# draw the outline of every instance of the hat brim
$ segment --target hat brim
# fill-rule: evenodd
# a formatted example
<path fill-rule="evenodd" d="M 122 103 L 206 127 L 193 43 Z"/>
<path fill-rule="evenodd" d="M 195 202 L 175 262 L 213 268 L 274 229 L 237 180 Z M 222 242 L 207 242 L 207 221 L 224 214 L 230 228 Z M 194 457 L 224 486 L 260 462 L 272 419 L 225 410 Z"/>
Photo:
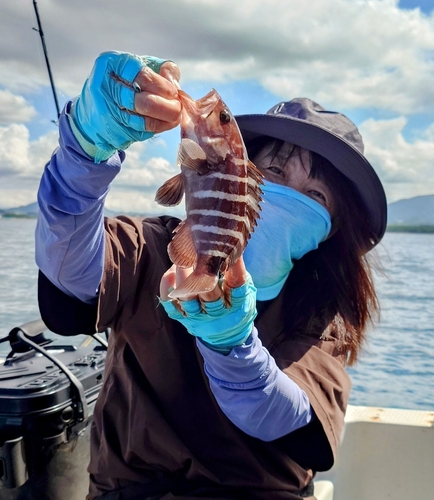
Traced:
<path fill-rule="evenodd" d="M 249 115 L 240 115 L 235 117 L 245 142 L 250 141 L 261 136 L 267 136 L 297 145 L 321 155 L 329 161 L 344 175 L 353 182 L 364 203 L 375 238 L 374 244 L 378 243 L 385 233 L 387 222 L 387 203 L 385 193 L 382 184 L 373 168 L 364 156 L 350 144 L 331 132 L 317 125 L 296 118 L 271 115 L 253 114 Z"/>

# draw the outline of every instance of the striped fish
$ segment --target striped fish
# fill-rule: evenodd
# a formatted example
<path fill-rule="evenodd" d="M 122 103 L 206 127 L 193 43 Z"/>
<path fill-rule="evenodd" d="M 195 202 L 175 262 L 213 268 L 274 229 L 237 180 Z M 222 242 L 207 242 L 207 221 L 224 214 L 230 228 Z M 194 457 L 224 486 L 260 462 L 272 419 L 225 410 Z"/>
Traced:
<path fill-rule="evenodd" d="M 182 299 L 213 290 L 217 284 L 220 274 L 230 268 L 240 257 L 256 225 L 260 210 L 262 175 L 248 159 L 243 140 L 233 115 L 214 88 L 204 97 L 195 101 L 183 91 L 179 91 L 179 97 L 182 104 L 181 139 L 178 154 L 178 163 L 182 172 L 164 183 L 157 192 L 155 201 L 165 206 L 177 206 L 185 193 L 186 218 L 175 230 L 175 235 L 168 247 L 168 253 L 172 262 L 180 267 L 194 267 L 193 273 L 170 293 L 171 298 Z"/>

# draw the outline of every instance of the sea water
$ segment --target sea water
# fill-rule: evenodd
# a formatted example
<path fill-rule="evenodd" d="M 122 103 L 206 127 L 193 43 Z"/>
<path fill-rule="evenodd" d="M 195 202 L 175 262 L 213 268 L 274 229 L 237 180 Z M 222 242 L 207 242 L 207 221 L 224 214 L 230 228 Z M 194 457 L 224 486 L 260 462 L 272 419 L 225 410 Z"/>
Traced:
<path fill-rule="evenodd" d="M 350 403 L 356 405 L 379 406 L 400 408 L 434 410 L 434 234 L 386 233 L 383 242 L 376 248 L 384 271 L 375 275 L 381 306 L 381 316 L 379 324 L 369 332 L 369 343 L 363 352 L 357 365 L 348 369 L 353 383 Z M 37 293 L 37 270 L 34 260 L 34 233 L 36 221 L 31 219 L 0 219 L 0 338 L 5 337 L 12 328 L 38 318 Z M 0 346 L 0 355 L 8 352 L 8 344 L 3 342 Z"/>

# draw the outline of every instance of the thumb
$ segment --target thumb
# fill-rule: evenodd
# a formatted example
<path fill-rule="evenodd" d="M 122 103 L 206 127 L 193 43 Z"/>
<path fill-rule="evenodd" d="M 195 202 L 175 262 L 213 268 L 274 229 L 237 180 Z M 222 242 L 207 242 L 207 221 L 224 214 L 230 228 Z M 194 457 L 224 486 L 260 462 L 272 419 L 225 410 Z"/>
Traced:
<path fill-rule="evenodd" d="M 169 300 L 169 294 L 171 290 L 175 287 L 176 283 L 176 266 L 172 265 L 164 274 L 161 279 L 160 284 L 160 298 L 165 301 Z"/>
<path fill-rule="evenodd" d="M 237 288 L 241 286 L 246 282 L 247 278 L 246 270 L 242 255 L 236 262 L 225 274 L 225 279 L 226 285 L 232 288 Z"/>
<path fill-rule="evenodd" d="M 159 74 L 165 78 L 169 81 L 178 89 L 180 89 L 180 83 L 179 85 L 180 75 L 180 71 L 177 65 L 171 61 L 166 61 L 161 67 Z"/>

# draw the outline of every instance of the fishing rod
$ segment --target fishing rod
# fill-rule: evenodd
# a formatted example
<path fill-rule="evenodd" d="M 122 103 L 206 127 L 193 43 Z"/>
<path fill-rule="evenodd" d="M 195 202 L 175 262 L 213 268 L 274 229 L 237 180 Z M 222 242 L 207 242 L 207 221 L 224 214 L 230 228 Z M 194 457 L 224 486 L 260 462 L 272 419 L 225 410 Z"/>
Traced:
<path fill-rule="evenodd" d="M 33 0 L 33 4 L 38 24 L 38 28 L 33 27 L 33 30 L 38 32 L 40 36 L 44 54 L 49 77 L 53 95 L 57 112 L 57 118 L 60 119 L 60 110 L 58 101 L 55 87 L 50 65 L 44 36 L 40 19 L 38 11 L 37 4 L 36 0 Z"/>

